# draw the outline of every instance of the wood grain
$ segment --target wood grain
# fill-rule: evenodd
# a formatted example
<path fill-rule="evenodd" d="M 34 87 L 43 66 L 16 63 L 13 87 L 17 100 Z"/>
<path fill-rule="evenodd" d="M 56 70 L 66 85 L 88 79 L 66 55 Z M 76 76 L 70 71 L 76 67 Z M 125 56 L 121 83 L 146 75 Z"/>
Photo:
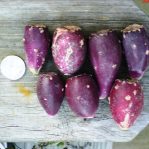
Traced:
<path fill-rule="evenodd" d="M 120 131 L 112 119 L 109 111 L 108 104 L 106 101 L 100 103 L 99 109 L 95 118 L 91 120 L 86 120 L 76 117 L 69 109 L 65 100 L 58 115 L 51 118 L 46 114 L 39 104 L 36 94 L 36 85 L 37 77 L 33 76 L 27 69 L 27 71 L 24 77 L 18 81 L 10 81 L 6 79 L 0 74 L 0 141 L 41 141 L 58 140 L 99 141 L 128 141 L 135 137 L 149 122 L 149 99 L 148 101 L 149 93 L 149 72 L 146 73 L 142 83 L 144 84 L 145 96 L 145 106 L 141 115 L 133 127 L 128 131 Z M 133 1 L 129 0 L 122 1 L 116 0 L 104 0 L 106 1 L 98 0 L 54 0 L 25 0 L 27 1 L 19 0 L 10 1 L 8 0 L 1 0 L 0 5 L 0 60 L 7 55 L 12 54 L 18 55 L 24 59 L 24 56 L 22 40 L 24 26 L 29 23 L 43 23 L 48 25 L 52 37 L 52 32 L 57 26 L 61 26 L 67 24 L 75 24 L 81 26 L 87 38 L 90 32 L 96 31 L 102 28 L 110 28 L 119 30 L 131 23 L 143 23 L 148 30 L 149 28 L 149 18 L 134 5 Z M 20 85 L 23 86 L 31 91 L 31 95 L 25 96 L 19 92 Z M 47 66 L 47 70 L 56 70 L 56 69 L 50 59 Z"/>
<path fill-rule="evenodd" d="M 141 130 L 141 132 L 136 138 L 129 142 L 118 143 L 114 143 L 113 145 L 113 149 L 127 149 L 125 148 L 134 149 L 141 149 L 139 148 L 144 149 L 148 149 L 149 145 L 149 138 L 148 140 L 149 136 L 149 124 L 145 129 L 144 128 L 142 132 Z"/>

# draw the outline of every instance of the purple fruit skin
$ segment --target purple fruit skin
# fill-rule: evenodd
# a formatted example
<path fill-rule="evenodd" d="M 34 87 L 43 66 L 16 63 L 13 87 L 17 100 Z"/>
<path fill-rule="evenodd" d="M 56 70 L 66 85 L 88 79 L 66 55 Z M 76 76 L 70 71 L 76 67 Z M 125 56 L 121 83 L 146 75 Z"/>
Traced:
<path fill-rule="evenodd" d="M 95 72 L 99 87 L 99 97 L 100 99 L 104 99 L 108 96 L 119 69 L 121 62 L 122 55 L 122 51 L 120 41 L 117 36 L 115 31 L 106 30 L 106 33 L 97 32 L 97 33 L 91 35 L 89 39 L 89 46 L 90 58 Z"/>
<path fill-rule="evenodd" d="M 64 96 L 64 87 L 62 82 L 57 74 L 53 72 L 50 72 L 46 74 L 41 74 L 39 77 L 37 84 L 37 95 L 40 103 L 46 112 L 51 116 L 55 115 L 58 111 L 59 110 L 63 100 Z"/>
<path fill-rule="evenodd" d="M 43 25 L 28 25 L 25 27 L 24 34 L 24 48 L 26 56 L 26 62 L 28 67 L 33 74 L 38 74 L 43 65 L 45 61 L 45 58 L 48 52 L 48 49 L 50 45 L 49 33 L 47 27 Z"/>
<path fill-rule="evenodd" d="M 143 77 L 144 73 L 148 67 L 149 63 L 149 38 L 143 26 L 140 30 L 133 31 L 127 32 L 123 32 L 123 44 L 126 58 L 129 70 L 130 77 L 136 79 L 141 79 Z"/>
<path fill-rule="evenodd" d="M 70 75 L 76 72 L 82 65 L 84 61 L 86 52 L 86 47 L 84 43 L 84 38 L 80 28 L 76 26 L 64 26 L 66 27 L 59 28 L 58 27 L 54 33 L 54 34 L 52 46 L 52 56 L 53 54 L 54 61 L 58 69 L 65 75 Z"/>
<path fill-rule="evenodd" d="M 98 89 L 92 77 L 88 75 L 84 74 L 85 75 L 81 75 L 73 77 L 68 79 L 66 83 L 65 90 L 66 99 L 70 107 L 75 114 L 81 117 L 86 118 L 93 118 L 98 107 L 99 102 L 98 95 Z"/>

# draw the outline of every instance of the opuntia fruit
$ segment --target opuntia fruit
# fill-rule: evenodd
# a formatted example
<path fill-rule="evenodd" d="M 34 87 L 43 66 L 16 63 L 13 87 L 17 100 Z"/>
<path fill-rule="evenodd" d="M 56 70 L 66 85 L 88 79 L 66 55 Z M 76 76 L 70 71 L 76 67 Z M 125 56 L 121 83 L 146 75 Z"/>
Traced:
<path fill-rule="evenodd" d="M 65 27 L 57 28 L 54 34 L 52 46 L 52 53 L 54 60 L 55 63 L 58 69 L 65 75 L 70 75 L 76 72 L 82 65 L 84 61 L 86 52 L 86 46 L 85 48 L 84 38 L 80 28 L 76 26 L 63 26 Z"/>
<path fill-rule="evenodd" d="M 25 28 L 24 33 L 24 37 L 23 39 L 24 43 L 24 47 L 26 58 L 26 62 L 29 69 L 34 75 L 38 74 L 43 65 L 45 61 L 45 58 L 48 52 L 48 49 L 50 45 L 50 42 L 48 28 L 44 25 L 27 25 Z"/>
<path fill-rule="evenodd" d="M 69 78 L 66 83 L 65 88 L 66 92 L 66 98 L 69 105 L 73 112 L 77 115 L 81 117 L 88 118 L 93 118 L 98 107 L 99 102 L 98 95 L 98 90 L 97 86 L 94 81 L 92 77 L 90 75 L 82 74 L 84 75 L 80 75 L 73 77 Z"/>
<path fill-rule="evenodd" d="M 126 58 L 129 70 L 130 77 L 136 79 L 140 79 L 143 77 L 144 73 L 148 67 L 149 63 L 149 38 L 143 26 L 144 25 L 132 24 L 134 25 L 130 25 L 123 30 L 123 44 Z"/>
<path fill-rule="evenodd" d="M 64 87 L 62 82 L 57 74 L 53 72 L 50 72 L 46 74 L 40 74 L 37 84 L 37 95 L 40 103 L 46 112 L 51 116 L 55 115 L 58 111 L 59 110 L 63 100 L 64 96 Z"/>
<path fill-rule="evenodd" d="M 99 97 L 100 99 L 104 99 L 108 96 L 119 69 L 119 67 L 121 63 L 121 55 L 122 51 L 120 41 L 117 36 L 115 31 L 113 31 L 106 29 L 108 30 L 102 30 L 96 33 L 92 34 L 91 35 L 89 39 L 89 46 L 90 58 L 95 72 L 99 87 Z"/>
<path fill-rule="evenodd" d="M 139 82 L 130 80 L 119 80 L 117 79 L 114 84 L 111 90 L 109 100 L 110 108 L 113 118 L 120 127 L 121 129 L 126 130 L 131 126 L 132 126 L 137 118 L 140 114 L 142 110 L 144 102 L 144 97 L 142 88 Z"/>

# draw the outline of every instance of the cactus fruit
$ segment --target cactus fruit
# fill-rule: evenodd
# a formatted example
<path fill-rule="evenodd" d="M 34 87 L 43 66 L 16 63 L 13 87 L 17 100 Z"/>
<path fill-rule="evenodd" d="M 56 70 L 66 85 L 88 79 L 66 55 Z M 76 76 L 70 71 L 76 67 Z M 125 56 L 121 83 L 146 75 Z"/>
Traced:
<path fill-rule="evenodd" d="M 136 79 L 140 79 L 143 77 L 144 73 L 148 67 L 149 63 L 149 37 L 146 32 L 143 26 L 144 25 L 132 24 L 134 25 L 130 25 L 123 30 L 123 44 L 126 58 L 129 70 L 130 77 Z"/>
<path fill-rule="evenodd" d="M 54 61 L 58 69 L 65 75 L 70 75 L 76 72 L 82 65 L 84 61 L 86 52 L 86 49 L 83 36 L 80 28 L 76 26 L 63 26 L 65 27 L 57 28 L 54 34 L 52 46 L 52 53 Z"/>
<path fill-rule="evenodd" d="M 98 95 L 98 89 L 93 79 L 90 75 L 82 74 L 84 75 L 80 75 L 73 77 L 69 78 L 66 83 L 65 88 L 66 86 L 66 98 L 69 105 L 73 112 L 77 115 L 81 117 L 88 118 L 93 118 L 98 107 L 99 102 Z"/>
<path fill-rule="evenodd" d="M 63 84 L 59 77 L 56 73 L 52 72 L 50 72 L 46 74 L 40 74 L 37 85 L 37 95 L 40 103 L 47 113 L 51 116 L 55 115 L 58 111 L 59 110 L 63 100 L 64 96 L 64 89 Z"/>
<path fill-rule="evenodd" d="M 119 80 L 117 79 L 114 84 L 111 90 L 109 100 L 110 108 L 113 118 L 120 127 L 122 130 L 126 130 L 131 126 L 132 126 L 137 118 L 140 114 L 142 110 L 144 102 L 144 97 L 142 88 L 139 82 L 138 81 L 126 80 Z"/>
<path fill-rule="evenodd" d="M 121 52 L 122 54 L 120 41 L 118 38 L 115 31 L 113 31 L 106 29 L 108 30 L 102 30 L 96 33 L 92 34 L 91 35 L 89 39 L 89 46 L 90 58 L 95 72 L 99 87 L 99 98 L 101 99 L 105 99 L 109 94 L 110 90 L 118 72 L 121 62 Z"/>
<path fill-rule="evenodd" d="M 25 28 L 24 33 L 24 37 L 23 39 L 24 43 L 24 47 L 26 58 L 26 62 L 29 69 L 33 74 L 37 75 L 42 67 L 45 61 L 45 58 L 48 52 L 48 49 L 50 45 L 49 33 L 47 27 L 44 25 L 27 25 Z"/>

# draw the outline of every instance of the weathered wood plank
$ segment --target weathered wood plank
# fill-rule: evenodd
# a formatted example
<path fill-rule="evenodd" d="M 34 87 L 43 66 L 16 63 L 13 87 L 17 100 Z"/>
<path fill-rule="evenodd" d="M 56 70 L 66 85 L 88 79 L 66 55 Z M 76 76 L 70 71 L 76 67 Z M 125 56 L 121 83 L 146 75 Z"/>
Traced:
<path fill-rule="evenodd" d="M 108 140 L 113 141 L 127 141 L 135 137 L 149 122 L 149 99 L 148 101 L 149 93 L 149 71 L 143 79 L 145 91 L 145 108 L 135 125 L 128 131 L 120 131 L 111 118 L 111 115 L 109 111 L 107 102 L 102 102 L 95 118 L 91 120 L 86 120 L 76 117 L 69 109 L 66 102 L 64 102 L 58 115 L 52 118 L 48 117 L 47 115 L 41 107 L 38 102 L 35 89 L 36 89 L 36 85 L 37 77 L 31 75 L 31 73 L 27 71 L 25 76 L 20 81 L 10 81 L 6 79 L 0 74 L 0 141 L 35 141 L 58 140 L 79 140 L 84 141 L 88 140 L 93 141 L 104 141 Z M 128 24 L 136 22 L 145 24 L 146 28 L 149 29 L 149 18 L 134 5 L 133 1 L 127 0 L 123 1 L 115 0 L 108 1 L 96 0 L 91 1 L 89 0 L 75 0 L 71 1 L 67 0 L 48 0 L 40 1 L 42 0 L 25 1 L 16 0 L 12 1 L 6 0 L 0 2 L 0 60 L 4 57 L 10 54 L 15 54 L 24 58 L 22 40 L 24 26 L 29 23 L 43 23 L 48 25 L 52 35 L 53 30 L 58 26 L 66 24 L 76 24 L 81 26 L 87 37 L 89 33 L 104 28 L 122 29 Z M 22 85 L 29 89 L 31 92 L 31 96 L 25 96 L 18 90 Z M 49 61 L 48 70 L 56 70 L 54 66 Z"/>
<path fill-rule="evenodd" d="M 149 145 L 149 138 L 148 140 L 149 136 L 149 125 L 142 131 L 141 132 L 136 138 L 129 142 L 114 143 L 113 145 L 113 149 L 127 149 L 125 148 L 134 149 L 141 149 L 139 148 L 144 149 L 148 149 Z"/>

